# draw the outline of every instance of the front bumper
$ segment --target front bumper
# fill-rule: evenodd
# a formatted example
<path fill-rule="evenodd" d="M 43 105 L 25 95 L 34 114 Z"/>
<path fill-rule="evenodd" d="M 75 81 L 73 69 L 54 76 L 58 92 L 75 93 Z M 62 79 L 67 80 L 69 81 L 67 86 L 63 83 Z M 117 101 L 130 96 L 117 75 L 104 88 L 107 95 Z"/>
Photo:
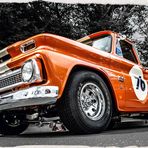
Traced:
<path fill-rule="evenodd" d="M 24 107 L 36 105 L 54 104 L 56 101 L 58 96 L 58 92 L 59 90 L 57 86 L 35 86 L 37 87 L 33 87 L 22 90 L 20 90 L 16 92 L 6 95 L 0 95 L 0 111 L 5 110 L 12 109 L 20 107 Z"/>

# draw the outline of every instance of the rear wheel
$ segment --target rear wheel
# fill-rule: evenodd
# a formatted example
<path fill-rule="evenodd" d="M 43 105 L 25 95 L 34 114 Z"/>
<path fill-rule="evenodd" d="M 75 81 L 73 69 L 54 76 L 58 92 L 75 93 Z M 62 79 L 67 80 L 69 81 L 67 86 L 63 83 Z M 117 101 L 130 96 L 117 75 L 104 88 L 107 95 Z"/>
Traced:
<path fill-rule="evenodd" d="M 8 112 L 10 113 L 1 113 L 0 118 L 0 134 L 5 135 L 17 135 L 21 133 L 26 130 L 29 124 L 26 122 L 25 121 L 25 115 L 18 115 L 14 113 Z"/>
<path fill-rule="evenodd" d="M 107 86 L 101 77 L 96 74 L 96 73 L 88 71 L 80 71 L 73 73 L 70 81 L 66 88 L 63 98 L 60 100 L 59 105 L 60 116 L 62 121 L 69 130 L 75 133 L 93 133 L 101 131 L 107 128 L 107 127 L 111 120 L 112 114 L 112 105 L 111 96 Z"/>

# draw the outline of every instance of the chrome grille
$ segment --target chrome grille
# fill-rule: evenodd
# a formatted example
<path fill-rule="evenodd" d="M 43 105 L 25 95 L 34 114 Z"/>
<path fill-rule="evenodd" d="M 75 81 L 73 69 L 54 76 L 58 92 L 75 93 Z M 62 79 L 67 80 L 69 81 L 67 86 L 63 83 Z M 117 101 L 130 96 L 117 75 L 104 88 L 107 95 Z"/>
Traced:
<path fill-rule="evenodd" d="M 22 83 L 21 69 L 17 69 L 19 70 L 16 70 L 12 72 L 10 72 L 6 74 L 0 76 L 0 92 L 7 90 L 8 90 L 22 84 L 23 82 Z"/>
<path fill-rule="evenodd" d="M 19 73 L 17 74 L 9 77 L 3 78 L 5 79 L 0 80 L 0 88 L 1 88 L 11 85 L 21 82 L 21 73 Z"/>

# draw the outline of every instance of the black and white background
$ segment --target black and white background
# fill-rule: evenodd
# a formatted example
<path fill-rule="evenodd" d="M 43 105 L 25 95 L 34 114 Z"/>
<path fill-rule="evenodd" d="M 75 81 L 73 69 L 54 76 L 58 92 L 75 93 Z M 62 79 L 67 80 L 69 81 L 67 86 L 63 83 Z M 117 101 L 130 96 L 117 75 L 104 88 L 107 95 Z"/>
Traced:
<path fill-rule="evenodd" d="M 103 30 L 110 30 L 124 34 L 135 42 L 136 46 L 141 53 L 139 54 L 143 55 L 141 59 L 145 62 L 148 60 L 148 6 L 142 5 L 125 5 L 95 4 L 96 3 L 83 4 L 57 3 L 38 0 L 40 1 L 33 1 L 25 3 L 0 3 L 0 49 L 1 49 L 17 41 L 22 40 L 34 35 L 45 32 L 50 33 L 56 34 L 67 37 L 73 39 L 77 39 L 89 34 L 92 33 Z"/>

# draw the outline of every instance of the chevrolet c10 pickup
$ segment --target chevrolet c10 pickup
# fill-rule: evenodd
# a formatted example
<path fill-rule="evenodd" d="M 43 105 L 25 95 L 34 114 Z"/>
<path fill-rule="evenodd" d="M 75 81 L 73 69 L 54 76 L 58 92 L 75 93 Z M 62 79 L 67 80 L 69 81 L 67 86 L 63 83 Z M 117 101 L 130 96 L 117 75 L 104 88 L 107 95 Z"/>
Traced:
<path fill-rule="evenodd" d="M 42 122 L 44 117 L 51 119 L 55 117 L 59 117 L 59 121 L 70 131 L 74 133 L 94 133 L 102 131 L 113 126 L 116 122 L 120 122 L 121 117 L 125 116 L 129 117 L 148 118 L 148 69 L 142 66 L 136 49 L 133 42 L 126 38 L 126 36 L 110 31 L 101 31 L 87 36 L 75 41 L 67 38 L 56 35 L 45 33 L 37 35 L 11 45 L 1 50 L 0 51 L 0 133 L 3 135 L 16 135 L 25 131 L 29 124 L 33 122 Z"/>

